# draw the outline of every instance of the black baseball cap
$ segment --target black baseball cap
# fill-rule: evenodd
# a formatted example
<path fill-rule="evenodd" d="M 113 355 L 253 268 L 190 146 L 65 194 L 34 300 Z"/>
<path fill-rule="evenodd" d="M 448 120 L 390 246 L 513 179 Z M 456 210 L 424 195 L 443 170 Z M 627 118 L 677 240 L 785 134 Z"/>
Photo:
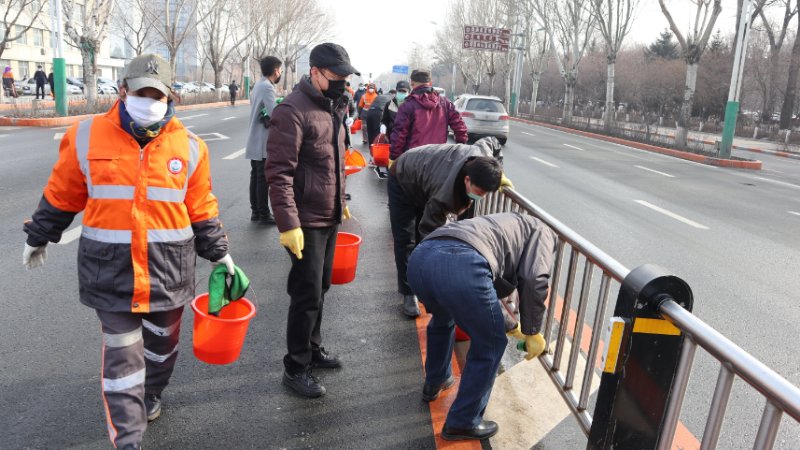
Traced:
<path fill-rule="evenodd" d="M 348 76 L 352 74 L 360 76 L 360 72 L 351 65 L 348 53 L 342 46 L 332 43 L 324 43 L 318 45 L 313 48 L 310 54 L 309 61 L 310 66 L 315 67 L 328 69 L 340 76 Z"/>
<path fill-rule="evenodd" d="M 409 91 L 411 90 L 409 82 L 404 80 L 401 80 L 397 82 L 396 87 L 395 89 L 399 91 L 401 89 L 406 89 L 404 90 Z"/>

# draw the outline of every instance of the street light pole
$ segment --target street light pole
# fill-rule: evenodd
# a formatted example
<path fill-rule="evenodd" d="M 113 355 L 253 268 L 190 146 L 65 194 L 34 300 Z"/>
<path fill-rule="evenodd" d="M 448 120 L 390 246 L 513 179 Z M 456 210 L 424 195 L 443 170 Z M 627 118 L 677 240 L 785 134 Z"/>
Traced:
<path fill-rule="evenodd" d="M 721 141 L 720 152 L 720 157 L 726 159 L 731 158 L 731 151 L 739 109 L 739 100 L 746 52 L 747 42 L 750 26 L 750 12 L 752 0 L 746 0 L 746 5 L 742 9 L 736 47 L 729 92 L 729 96 L 725 111 L 724 124 Z"/>

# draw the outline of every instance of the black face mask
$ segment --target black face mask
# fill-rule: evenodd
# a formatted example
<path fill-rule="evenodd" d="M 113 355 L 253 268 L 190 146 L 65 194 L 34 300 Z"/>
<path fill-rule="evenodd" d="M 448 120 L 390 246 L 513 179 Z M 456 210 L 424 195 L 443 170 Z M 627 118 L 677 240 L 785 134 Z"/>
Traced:
<path fill-rule="evenodd" d="M 278 84 L 280 82 L 282 75 L 279 75 L 275 80 L 274 84 Z"/>
<path fill-rule="evenodd" d="M 321 71 L 320 73 L 328 82 L 328 89 L 322 92 L 324 96 L 331 99 L 335 101 L 342 97 L 344 95 L 346 84 L 346 80 L 334 80 L 328 79 Z"/>

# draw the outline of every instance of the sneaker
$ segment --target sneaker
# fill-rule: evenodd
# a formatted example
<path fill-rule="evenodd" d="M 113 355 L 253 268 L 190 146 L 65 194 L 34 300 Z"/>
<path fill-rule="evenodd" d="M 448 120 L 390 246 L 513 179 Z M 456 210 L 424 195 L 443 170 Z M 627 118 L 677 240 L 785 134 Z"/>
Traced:
<path fill-rule="evenodd" d="M 268 213 L 262 214 L 260 215 L 260 219 L 259 219 L 261 224 L 272 225 L 276 223 L 274 217 L 271 212 L 266 212 Z"/>
<path fill-rule="evenodd" d="M 412 295 L 404 295 L 403 311 L 406 316 L 414 318 L 419 316 L 420 312 L 416 296 Z"/>
<path fill-rule="evenodd" d="M 141 444 L 128 444 L 124 446 L 123 445 L 122 450 L 141 450 L 142 448 Z"/>
<path fill-rule="evenodd" d="M 258 221 L 262 218 L 261 217 L 260 213 L 256 212 L 253 212 L 252 211 L 250 220 L 253 221 Z"/>
<path fill-rule="evenodd" d="M 282 382 L 283 385 L 291 389 L 301 396 L 312 398 L 319 397 L 325 395 L 326 389 L 320 384 L 318 379 L 311 374 L 311 370 L 310 369 L 291 376 L 288 372 L 284 371 Z"/>
<path fill-rule="evenodd" d="M 151 422 L 155 420 L 160 416 L 161 412 L 161 398 L 159 394 L 145 394 L 144 399 L 147 417 L 147 421 Z"/>
<path fill-rule="evenodd" d="M 321 347 L 317 350 L 312 350 L 312 367 L 317 368 L 329 369 L 340 368 L 343 366 L 339 358 L 334 355 L 329 354 L 324 348 Z"/>
<path fill-rule="evenodd" d="M 427 383 L 424 384 L 422 394 L 422 399 L 427 402 L 430 402 L 438 398 L 440 392 L 448 389 L 455 384 L 455 379 L 452 375 L 442 383 L 438 385 L 431 385 Z"/>

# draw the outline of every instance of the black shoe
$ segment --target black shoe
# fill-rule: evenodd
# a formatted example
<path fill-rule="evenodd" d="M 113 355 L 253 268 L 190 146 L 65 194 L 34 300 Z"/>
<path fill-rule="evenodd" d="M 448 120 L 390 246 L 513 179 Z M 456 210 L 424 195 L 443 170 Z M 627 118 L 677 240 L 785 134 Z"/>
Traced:
<path fill-rule="evenodd" d="M 274 217 L 271 213 L 267 212 L 267 213 L 260 215 L 260 219 L 259 219 L 261 224 L 272 225 L 276 224 Z"/>
<path fill-rule="evenodd" d="M 419 316 L 420 312 L 416 296 L 412 295 L 404 295 L 403 311 L 406 316 L 414 318 Z"/>
<path fill-rule="evenodd" d="M 148 422 L 151 422 L 155 420 L 160 416 L 161 412 L 161 398 L 159 394 L 145 394 L 144 400 Z"/>
<path fill-rule="evenodd" d="M 317 368 L 330 369 L 339 368 L 343 367 L 341 361 L 334 355 L 329 354 L 324 348 L 319 348 L 319 350 L 312 351 L 312 367 Z"/>
<path fill-rule="evenodd" d="M 441 436 L 443 439 L 451 441 L 460 440 L 478 440 L 490 438 L 496 434 L 499 428 L 496 422 L 483 420 L 477 427 L 470 429 L 464 429 L 450 428 L 445 424 L 442 431 Z"/>
<path fill-rule="evenodd" d="M 254 212 L 253 213 L 252 211 L 250 220 L 253 221 L 257 221 L 261 220 L 261 216 L 260 213 Z"/>
<path fill-rule="evenodd" d="M 142 448 L 143 447 L 139 444 L 128 444 L 123 447 L 122 446 L 122 450 L 141 450 Z"/>
<path fill-rule="evenodd" d="M 438 398 L 440 392 L 448 389 L 453 386 L 455 382 L 455 378 L 451 375 L 449 378 L 442 383 L 438 385 L 432 385 L 425 383 L 423 387 L 422 395 L 422 399 L 427 402 L 430 402 Z"/>
<path fill-rule="evenodd" d="M 315 398 L 325 395 L 326 389 L 320 384 L 318 379 L 312 375 L 310 370 L 306 370 L 294 375 L 290 375 L 288 372 L 284 371 L 282 384 L 293 390 L 300 395 L 310 398 Z"/>

